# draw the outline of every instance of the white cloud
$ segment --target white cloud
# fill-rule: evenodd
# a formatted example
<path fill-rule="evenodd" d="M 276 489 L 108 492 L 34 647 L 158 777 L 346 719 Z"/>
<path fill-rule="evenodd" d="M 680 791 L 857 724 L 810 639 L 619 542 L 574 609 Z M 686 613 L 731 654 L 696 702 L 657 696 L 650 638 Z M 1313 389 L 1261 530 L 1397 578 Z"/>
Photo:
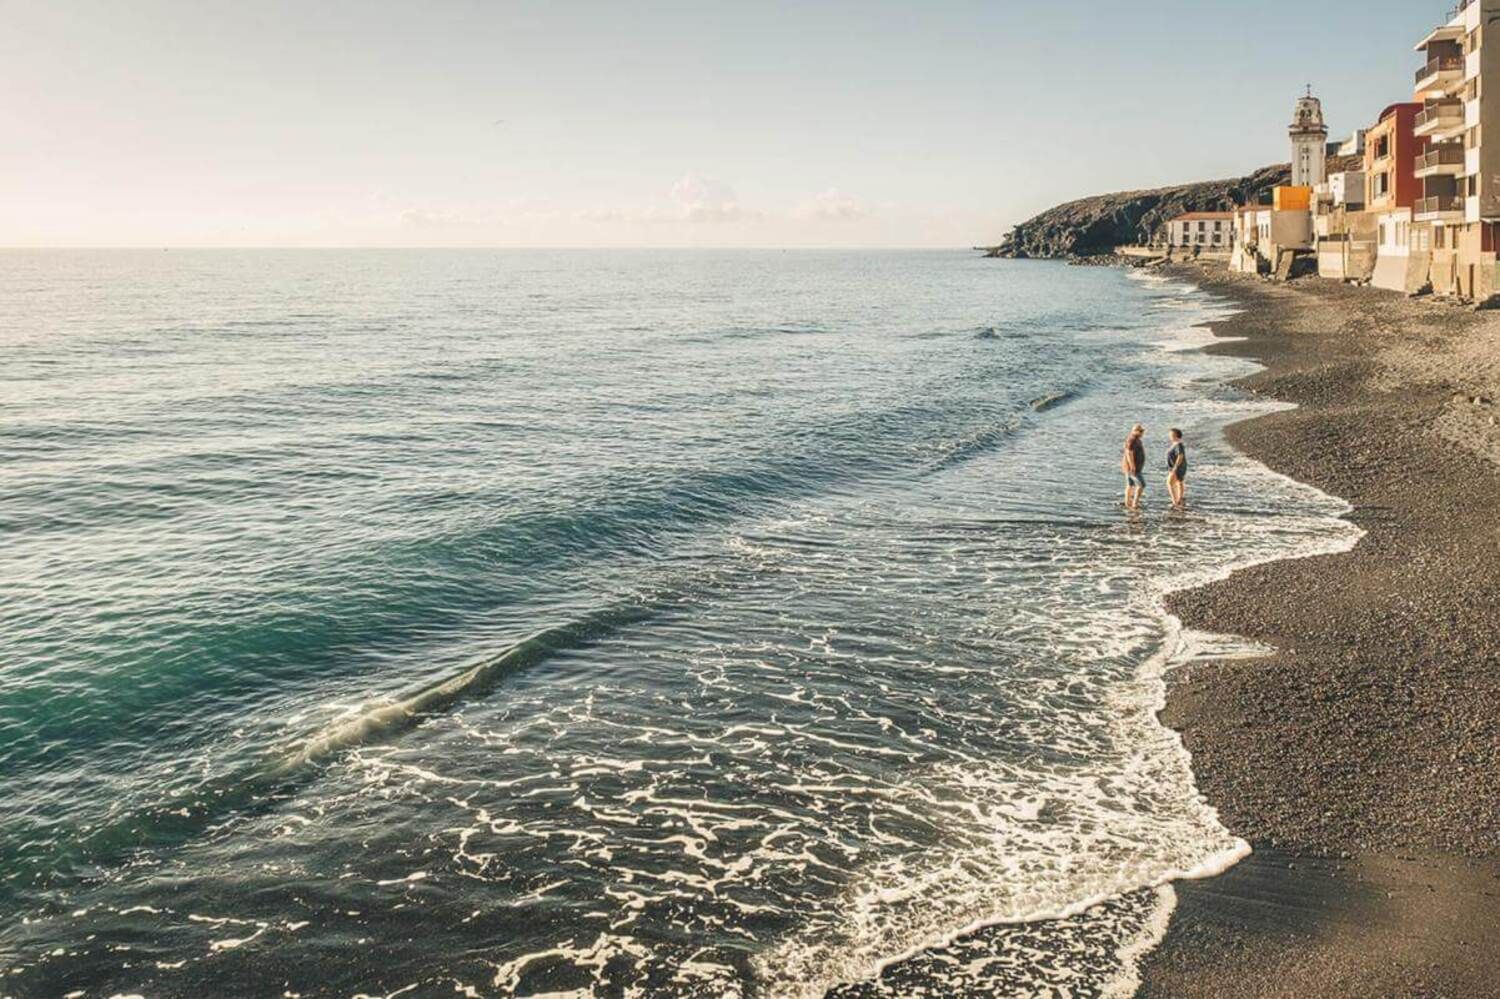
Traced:
<path fill-rule="evenodd" d="M 669 197 L 683 220 L 693 222 L 721 223 L 738 221 L 747 215 L 732 188 L 722 182 L 694 174 L 688 174 L 676 182 L 671 189 Z"/>
<path fill-rule="evenodd" d="M 575 210 L 572 216 L 576 221 L 595 223 L 648 224 L 691 223 L 730 223 L 762 220 L 767 214 L 744 206 L 733 189 L 721 181 L 690 172 L 674 183 L 664 196 L 645 206 L 623 206 Z"/>
<path fill-rule="evenodd" d="M 401 224 L 408 227 L 427 229 L 451 227 L 455 225 L 463 224 L 464 220 L 450 212 L 415 208 L 411 208 L 402 212 L 400 216 Z"/>
<path fill-rule="evenodd" d="M 402 227 L 420 230 L 488 230 L 521 224 L 552 222 L 566 218 L 566 214 L 547 204 L 523 198 L 499 203 L 488 203 L 411 206 L 400 211 L 396 219 Z"/>
<path fill-rule="evenodd" d="M 795 217 L 802 219 L 813 219 L 827 221 L 849 221 L 867 217 L 871 214 L 869 209 L 865 204 L 833 187 L 831 187 L 800 204 L 794 213 Z"/>
<path fill-rule="evenodd" d="M 780 226 L 790 234 L 824 222 L 853 222 L 873 216 L 873 207 L 835 187 L 830 187 L 798 204 L 777 208 L 759 208 L 744 204 L 729 184 L 701 174 L 685 174 L 662 195 L 647 204 L 581 208 L 571 213 L 571 220 L 599 225 L 727 225 L 751 226 L 756 231 L 765 231 L 765 226 Z"/>

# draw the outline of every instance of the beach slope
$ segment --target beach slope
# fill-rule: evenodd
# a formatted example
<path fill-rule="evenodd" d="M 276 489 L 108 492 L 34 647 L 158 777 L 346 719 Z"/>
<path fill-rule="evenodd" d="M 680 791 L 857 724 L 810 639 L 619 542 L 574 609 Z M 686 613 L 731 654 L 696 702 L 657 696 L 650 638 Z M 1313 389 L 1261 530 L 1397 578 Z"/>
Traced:
<path fill-rule="evenodd" d="M 1256 853 L 1222 878 L 1178 885 L 1179 905 L 1166 939 L 1144 962 L 1142 994 L 1155 996 L 1500 995 L 1500 575 L 1500 316 L 1313 279 L 1282 286 L 1186 264 L 1175 273 L 1243 305 L 1243 313 L 1214 327 L 1225 340 L 1210 350 L 1256 358 L 1267 367 L 1241 384 L 1251 392 L 1298 406 L 1230 427 L 1231 442 L 1273 469 L 1348 500 L 1366 536 L 1352 552 L 1261 565 L 1216 584 L 1174 595 L 1169 606 L 1189 626 L 1247 636 L 1277 649 L 1269 659 L 1195 664 L 1172 674 L 1163 721 L 1183 734 L 1200 788 L 1230 829 L 1250 841 Z"/>

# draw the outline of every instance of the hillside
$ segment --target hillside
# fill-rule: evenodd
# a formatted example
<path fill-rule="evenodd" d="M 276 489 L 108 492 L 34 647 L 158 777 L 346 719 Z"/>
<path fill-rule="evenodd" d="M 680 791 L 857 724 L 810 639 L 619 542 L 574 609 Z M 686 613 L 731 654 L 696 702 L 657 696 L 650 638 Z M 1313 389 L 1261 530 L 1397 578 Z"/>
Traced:
<path fill-rule="evenodd" d="M 1269 201 L 1272 188 L 1289 183 L 1290 164 L 1280 164 L 1262 168 L 1245 177 L 1093 196 L 1053 207 L 1015 227 L 998 246 L 988 249 L 988 256 L 1018 258 L 1073 258 L 1108 253 L 1118 246 L 1146 243 L 1168 220 L 1184 212 L 1228 210 L 1238 205 Z M 1358 158 L 1330 157 L 1329 170 L 1358 169 Z"/>

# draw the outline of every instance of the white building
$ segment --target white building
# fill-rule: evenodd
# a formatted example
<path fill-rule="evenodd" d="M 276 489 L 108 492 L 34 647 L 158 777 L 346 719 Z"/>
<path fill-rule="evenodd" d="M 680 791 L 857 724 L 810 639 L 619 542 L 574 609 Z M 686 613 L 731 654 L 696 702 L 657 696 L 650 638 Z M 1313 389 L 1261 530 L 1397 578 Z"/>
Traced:
<path fill-rule="evenodd" d="M 1219 212 L 1189 212 L 1172 219 L 1168 224 L 1168 245 L 1173 248 L 1196 248 L 1204 250 L 1227 250 L 1230 246 L 1234 215 L 1231 211 Z"/>
<path fill-rule="evenodd" d="M 1333 205 L 1354 208 L 1362 207 L 1365 201 L 1365 175 L 1363 171 L 1342 171 L 1331 174 L 1328 179 L 1328 191 Z"/>
<path fill-rule="evenodd" d="M 1339 145 L 1337 153 L 1341 157 L 1358 156 L 1363 156 L 1368 129 L 1361 128 L 1355 130 L 1352 136 Z"/>
<path fill-rule="evenodd" d="M 1412 208 L 1396 208 L 1377 213 L 1377 258 L 1371 282 L 1377 287 L 1409 294 L 1414 293 L 1425 283 L 1427 267 L 1413 270 L 1413 248 L 1430 238 L 1430 228 L 1421 226 L 1420 232 L 1414 229 Z"/>

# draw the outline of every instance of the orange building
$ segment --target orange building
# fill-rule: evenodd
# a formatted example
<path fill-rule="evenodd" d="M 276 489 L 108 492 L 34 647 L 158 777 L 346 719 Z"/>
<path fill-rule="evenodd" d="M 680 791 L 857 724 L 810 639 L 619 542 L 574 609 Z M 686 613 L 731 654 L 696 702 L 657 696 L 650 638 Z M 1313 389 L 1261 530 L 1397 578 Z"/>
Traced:
<path fill-rule="evenodd" d="M 1422 104 L 1409 102 L 1393 104 L 1382 112 L 1377 123 L 1367 132 L 1364 161 L 1366 182 L 1365 209 L 1374 212 L 1389 211 L 1400 208 L 1411 209 L 1421 196 L 1421 186 L 1415 174 L 1417 157 L 1426 152 L 1428 139 L 1414 135 L 1416 117 L 1422 110 Z"/>
<path fill-rule="evenodd" d="M 1377 287 L 1414 294 L 1428 282 L 1433 237 L 1431 224 L 1415 222 L 1414 213 L 1424 194 L 1416 172 L 1418 162 L 1426 153 L 1429 140 L 1414 133 L 1423 106 L 1416 103 L 1397 103 L 1386 108 L 1366 136 L 1365 162 L 1366 184 L 1366 210 L 1374 220 L 1376 240 L 1376 260 L 1370 281 Z"/>
<path fill-rule="evenodd" d="M 1277 211 L 1310 211 L 1312 188 L 1307 186 L 1279 186 L 1273 189 L 1273 208 Z"/>

